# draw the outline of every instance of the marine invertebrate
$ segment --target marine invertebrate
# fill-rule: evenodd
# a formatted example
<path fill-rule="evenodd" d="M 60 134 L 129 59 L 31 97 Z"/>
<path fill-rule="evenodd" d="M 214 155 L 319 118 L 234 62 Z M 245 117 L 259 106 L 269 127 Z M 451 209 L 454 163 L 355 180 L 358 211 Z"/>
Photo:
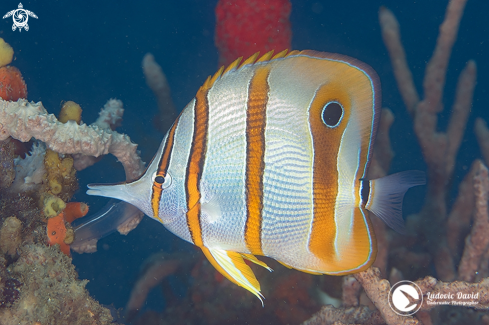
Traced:
<path fill-rule="evenodd" d="M 47 243 L 52 246 L 57 244 L 60 246 L 60 250 L 65 254 L 69 256 L 70 254 L 70 245 L 74 239 L 74 233 L 72 228 L 66 228 L 66 222 L 70 223 L 76 219 L 85 216 L 88 212 L 88 207 L 85 203 L 75 202 L 71 202 L 66 204 L 62 212 L 55 216 L 51 217 L 47 220 L 47 235 L 48 239 Z"/>
<path fill-rule="evenodd" d="M 5 42 L 3 38 L 0 38 L 0 67 L 1 67 L 5 66 L 11 63 L 13 56 L 14 52 L 12 47 L 7 43 Z"/>
<path fill-rule="evenodd" d="M 13 182 L 16 176 L 14 164 L 14 158 L 15 146 L 13 142 L 8 139 L 0 142 L 0 167 L 2 171 L 0 178 L 0 188 L 8 188 Z"/>
<path fill-rule="evenodd" d="M 220 0 L 216 6 L 215 10 L 216 18 L 215 43 L 219 51 L 219 65 L 228 65 L 240 56 L 248 57 L 259 51 L 266 52 L 273 50 L 277 53 L 286 49 L 290 49 L 291 36 L 292 34 L 289 19 L 291 8 L 290 0 Z"/>
<path fill-rule="evenodd" d="M 46 218 L 50 218 L 54 217 L 63 211 L 63 210 L 66 206 L 65 202 L 57 196 L 51 195 L 44 198 L 43 207 L 43 211 Z"/>
<path fill-rule="evenodd" d="M 170 87 L 169 87 L 167 79 L 160 66 L 156 63 L 152 54 L 148 53 L 144 57 L 142 63 L 143 72 L 145 76 L 146 82 L 156 97 L 159 111 L 159 115 L 155 125 L 162 133 L 166 133 L 171 126 L 177 115 L 177 114 L 171 95 Z"/>
<path fill-rule="evenodd" d="M 144 168 L 144 165 L 136 152 L 136 145 L 131 142 L 129 137 L 106 128 L 102 128 L 96 125 L 89 126 L 85 124 L 79 125 L 72 121 L 65 123 L 59 122 L 54 115 L 48 113 L 41 103 L 28 102 L 27 100 L 20 100 L 13 102 L 0 100 L 0 140 L 4 140 L 10 136 L 24 142 L 28 141 L 33 137 L 46 143 L 47 147 L 58 153 L 67 154 L 82 154 L 96 157 L 110 153 L 114 154 L 123 165 L 128 179 L 133 179 L 139 176 Z M 107 118 L 111 118 L 110 114 Z"/>
<path fill-rule="evenodd" d="M 80 124 L 81 120 L 81 116 L 82 110 L 79 104 L 76 103 L 72 101 L 66 101 L 62 106 L 58 119 L 61 123 L 65 123 L 69 121 L 74 121 L 78 124 Z"/>
<path fill-rule="evenodd" d="M 14 278 L 9 278 L 1 282 L 3 282 L 0 288 L 0 307 L 4 306 L 8 307 L 12 306 L 15 302 L 20 296 L 19 290 L 22 286 L 21 282 Z"/>
<path fill-rule="evenodd" d="M 39 141 L 34 141 L 31 148 L 30 153 L 25 155 L 25 158 L 18 157 L 13 159 L 15 168 L 15 178 L 13 184 L 8 190 L 13 193 L 32 191 L 38 190 L 42 183 L 46 172 L 44 161 L 46 150 L 45 145 Z M 9 138 L 2 143 L 9 141 Z"/>
<path fill-rule="evenodd" d="M 140 176 L 144 169 L 144 165 L 136 151 L 137 145 L 132 143 L 127 135 L 117 133 L 110 128 L 117 126 L 123 111 L 121 102 L 117 100 L 108 101 L 101 113 L 99 118 L 91 127 L 85 124 L 79 125 L 72 121 L 65 123 L 59 122 L 54 115 L 48 113 L 41 103 L 35 103 L 20 99 L 16 102 L 0 100 L 0 141 L 4 140 L 10 136 L 26 143 L 33 137 L 45 143 L 48 148 L 59 154 L 77 154 L 74 158 L 74 167 L 80 170 L 94 163 L 94 159 L 86 158 L 92 156 L 97 157 L 110 153 L 117 157 L 124 167 L 127 180 L 131 180 Z M 144 215 L 138 211 L 134 211 L 133 215 L 123 224 L 117 228 L 122 233 L 126 233 L 135 228 Z"/>
<path fill-rule="evenodd" d="M 63 213 L 61 213 L 56 216 L 49 218 L 47 222 L 47 233 L 48 239 L 47 243 L 51 246 L 58 244 L 61 251 L 65 254 L 69 256 L 70 254 L 70 249 L 68 245 L 64 241 L 66 237 L 66 228 Z"/>
<path fill-rule="evenodd" d="M 0 98 L 7 100 L 15 101 L 21 98 L 27 98 L 27 87 L 20 72 L 17 68 L 10 66 L 0 67 Z"/>
<path fill-rule="evenodd" d="M 0 308 L 0 318 L 2 325 L 25 324 L 33 324 L 37 321 L 41 324 L 72 324 L 76 325 L 95 324 L 111 324 L 112 318 L 109 310 L 99 305 L 94 299 L 90 297 L 85 287 L 88 281 L 77 280 L 77 274 L 70 258 L 57 249 L 40 244 L 28 244 L 21 247 L 20 252 L 20 258 L 8 267 L 12 279 L 16 279 L 22 286 L 17 298 L 11 304 L 9 308 Z M 13 287 L 19 287 L 15 282 Z"/>
<path fill-rule="evenodd" d="M 17 250 L 20 245 L 22 241 L 22 225 L 21 221 L 14 216 L 12 216 L 5 219 L 1 227 L 0 232 L 0 251 L 13 257 L 17 254 Z"/>

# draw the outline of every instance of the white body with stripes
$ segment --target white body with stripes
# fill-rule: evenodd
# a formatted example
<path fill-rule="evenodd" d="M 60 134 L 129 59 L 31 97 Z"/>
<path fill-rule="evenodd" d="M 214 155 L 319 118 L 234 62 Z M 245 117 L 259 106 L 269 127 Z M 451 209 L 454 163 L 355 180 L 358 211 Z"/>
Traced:
<path fill-rule="evenodd" d="M 173 125 L 144 175 L 134 182 L 110 186 L 91 185 L 88 193 L 121 199 L 136 206 L 149 216 L 161 221 L 175 235 L 200 247 L 214 266 L 230 280 L 259 296 L 259 285 L 243 258 L 265 266 L 253 256 L 264 255 L 275 259 L 288 266 L 311 273 L 346 274 L 366 269 L 375 260 L 376 244 L 367 209 L 375 213 L 395 229 L 403 226 L 399 210 L 404 192 L 410 187 L 423 183 L 423 176 L 415 172 L 400 174 L 374 181 L 364 181 L 379 115 L 380 91 L 376 74 L 368 66 L 348 57 L 311 51 L 295 52 L 286 55 L 284 51 L 271 59 L 271 52 L 255 62 L 256 55 L 238 67 L 239 61 L 207 80 Z"/>

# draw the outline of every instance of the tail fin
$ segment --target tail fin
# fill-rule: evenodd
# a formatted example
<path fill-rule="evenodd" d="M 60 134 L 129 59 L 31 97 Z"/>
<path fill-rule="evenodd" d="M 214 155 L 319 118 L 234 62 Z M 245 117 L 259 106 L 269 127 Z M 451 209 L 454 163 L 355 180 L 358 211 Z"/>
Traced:
<path fill-rule="evenodd" d="M 403 198 L 408 189 L 415 186 L 426 184 L 426 180 L 425 173 L 421 171 L 406 171 L 394 174 L 382 178 L 369 181 L 369 193 L 365 208 L 373 213 L 387 224 L 392 229 L 402 234 L 406 233 L 402 216 L 402 208 Z"/>

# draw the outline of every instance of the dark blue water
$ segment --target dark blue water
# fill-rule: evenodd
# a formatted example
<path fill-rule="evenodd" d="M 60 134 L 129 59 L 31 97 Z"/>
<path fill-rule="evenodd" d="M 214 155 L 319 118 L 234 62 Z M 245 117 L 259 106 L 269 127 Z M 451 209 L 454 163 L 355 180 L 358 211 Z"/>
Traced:
<path fill-rule="evenodd" d="M 141 69 L 141 61 L 144 54 L 151 51 L 168 77 L 176 107 L 180 110 L 190 101 L 201 83 L 217 69 L 218 52 L 214 45 L 214 9 L 216 1 L 201 0 L 153 1 L 24 1 L 24 8 L 33 11 L 39 18 L 29 18 L 30 31 L 13 32 L 11 18 L 0 21 L 0 35 L 15 49 L 15 60 L 12 64 L 20 69 L 28 86 L 28 100 L 41 101 L 51 113 L 58 114 L 61 101 L 72 100 L 80 104 L 83 110 L 83 120 L 89 124 L 97 118 L 99 110 L 109 98 L 118 98 L 124 102 L 125 111 L 123 125 L 117 131 L 129 134 L 133 142 L 138 143 L 144 161 L 149 162 L 163 137 L 153 126 L 153 118 L 157 112 L 156 102 L 144 79 Z M 378 8 L 383 5 L 391 9 L 400 22 L 403 41 L 414 78 L 420 92 L 426 63 L 431 56 L 448 1 L 362 1 L 345 0 L 341 1 L 292 1 L 293 49 L 309 49 L 346 54 L 366 62 L 376 70 L 382 80 L 383 106 L 391 108 L 396 118 L 391 134 L 396 157 L 393 161 L 391 172 L 409 169 L 426 169 L 413 133 L 411 120 L 405 109 L 396 86 L 387 52 L 381 38 L 378 20 Z M 99 250 L 96 254 L 74 255 L 73 259 L 81 278 L 89 279 L 88 289 L 95 298 L 104 304 L 124 307 L 143 261 L 153 253 L 161 251 L 170 252 L 180 248 L 190 252 L 189 246 L 149 218 L 145 218 L 137 228 L 127 236 L 114 234 L 99 242 Z M 458 76 L 468 59 L 475 59 L 478 67 L 478 83 L 474 96 L 474 102 L 463 143 L 456 164 L 454 184 L 458 184 L 473 160 L 481 156 L 473 132 L 474 119 L 479 116 L 489 120 L 489 29 L 486 16 L 489 11 L 489 2 L 482 0 L 469 0 L 462 20 L 458 38 L 451 57 L 444 96 L 445 110 L 440 116 L 439 130 L 445 130 Z M 88 202 L 93 212 L 105 205 L 107 199 L 86 196 L 86 183 L 124 181 L 123 167 L 110 155 L 91 168 L 78 173 L 81 188 L 73 200 Z M 406 197 L 405 214 L 416 212 L 420 207 L 424 190 L 418 189 Z M 158 290 L 154 290 L 147 301 L 147 308 L 162 310 L 164 306 Z M 17 8 L 18 1 L 3 0 L 0 4 L 0 14 Z"/>

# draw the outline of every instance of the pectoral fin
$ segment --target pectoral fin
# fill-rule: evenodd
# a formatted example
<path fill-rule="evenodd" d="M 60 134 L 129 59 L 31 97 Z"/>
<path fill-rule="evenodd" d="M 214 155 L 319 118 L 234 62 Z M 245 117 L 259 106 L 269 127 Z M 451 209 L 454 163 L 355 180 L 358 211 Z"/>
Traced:
<path fill-rule="evenodd" d="M 212 249 L 205 247 L 200 247 L 209 261 L 220 273 L 232 282 L 246 289 L 259 298 L 263 306 L 263 300 L 264 296 L 260 293 L 260 285 L 253 272 L 249 266 L 244 261 L 242 254 L 235 252 L 227 251 L 220 249 Z M 260 262 L 259 264 L 268 268 L 265 263 L 259 261 L 253 256 L 254 260 L 250 258 L 247 253 L 246 258 L 256 263 L 255 261 Z"/>

